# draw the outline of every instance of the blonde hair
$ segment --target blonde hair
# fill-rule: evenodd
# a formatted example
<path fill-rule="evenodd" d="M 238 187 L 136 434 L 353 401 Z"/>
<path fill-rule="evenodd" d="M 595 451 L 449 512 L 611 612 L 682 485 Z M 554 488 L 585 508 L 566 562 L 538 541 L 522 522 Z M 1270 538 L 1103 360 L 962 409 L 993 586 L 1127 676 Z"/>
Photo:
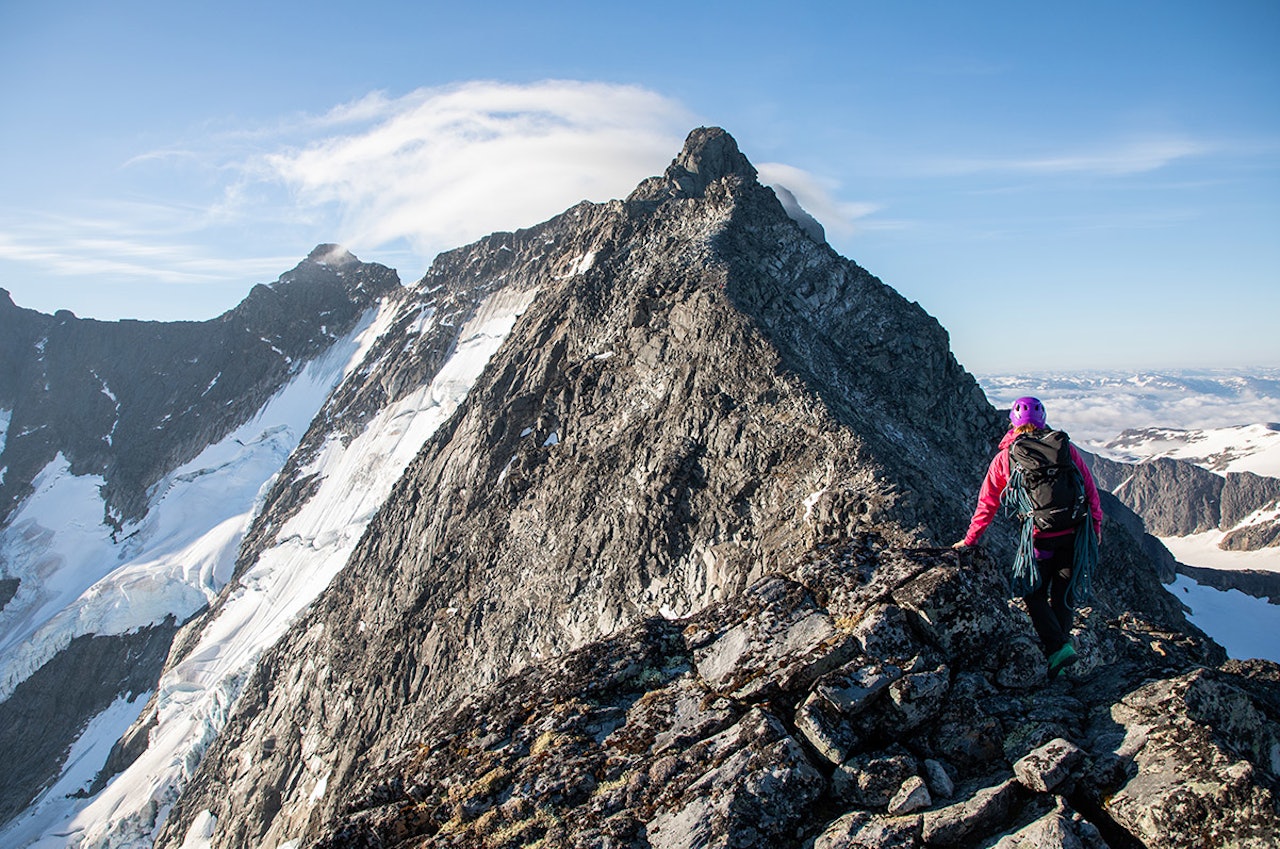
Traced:
<path fill-rule="evenodd" d="M 1034 433 L 1041 429 L 1037 427 L 1033 424 L 1027 423 L 1016 427 L 1011 427 L 1014 433 L 1021 435 Z"/>

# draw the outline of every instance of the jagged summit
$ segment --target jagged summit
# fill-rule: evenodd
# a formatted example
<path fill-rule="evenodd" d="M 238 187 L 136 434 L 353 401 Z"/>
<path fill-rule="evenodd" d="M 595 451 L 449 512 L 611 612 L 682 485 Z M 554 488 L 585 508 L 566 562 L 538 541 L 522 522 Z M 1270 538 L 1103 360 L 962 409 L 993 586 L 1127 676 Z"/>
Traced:
<path fill-rule="evenodd" d="M 727 176 L 736 176 L 747 182 L 754 182 L 758 176 L 756 170 L 741 152 L 732 136 L 723 129 L 716 127 L 702 127 L 691 131 L 683 147 L 661 178 L 648 178 L 629 196 L 628 200 L 662 200 L 670 197 L 701 198 L 710 184 Z"/>
<path fill-rule="evenodd" d="M 339 267 L 359 264 L 357 257 L 340 245 L 329 243 L 323 243 L 316 246 L 308 255 L 305 261 L 318 264 Z"/>

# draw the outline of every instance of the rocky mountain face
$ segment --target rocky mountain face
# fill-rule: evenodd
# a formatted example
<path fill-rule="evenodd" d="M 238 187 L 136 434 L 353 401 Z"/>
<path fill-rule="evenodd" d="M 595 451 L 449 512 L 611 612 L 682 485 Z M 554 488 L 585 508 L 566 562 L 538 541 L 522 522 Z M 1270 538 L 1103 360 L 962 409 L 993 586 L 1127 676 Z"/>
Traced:
<path fill-rule="evenodd" d="M 534 228 L 494 235 L 440 256 L 421 282 L 384 300 L 362 361 L 347 371 L 262 497 L 240 545 L 233 578 L 206 612 L 152 640 L 140 631 L 121 653 L 132 659 L 173 643 L 149 702 L 86 793 L 93 801 L 47 839 L 82 846 L 264 847 L 427 846 L 503 847 L 1266 846 L 1277 830 L 1280 702 L 1274 663 L 1230 663 L 1163 588 L 1140 517 L 1108 495 L 1102 566 L 1078 631 L 1083 661 L 1052 683 L 1021 602 L 1008 600 L 1009 526 L 992 529 L 985 552 L 939 548 L 960 537 L 1003 421 L 949 351 L 946 332 L 921 309 L 830 248 L 794 199 L 767 189 L 727 133 L 696 129 L 670 167 L 619 202 L 581 204 Z M 293 319 L 329 330 L 311 305 Z"/>
<path fill-rule="evenodd" d="M 928 315 L 798 226 L 723 131 L 696 130 L 664 176 L 648 179 L 625 201 L 580 205 L 536 228 L 493 236 L 440 257 L 365 363 L 335 393 L 256 519 L 237 568 L 246 581 L 322 487 L 315 460 L 336 441 L 354 443 L 383 406 L 441 372 L 467 335 L 423 337 L 413 313 L 445 309 L 468 325 L 503 298 L 517 317 L 456 410 L 433 431 L 390 491 L 332 583 L 252 666 L 230 714 L 158 831 L 157 846 L 843 846 L 982 845 L 1194 846 L 1216 838 L 1259 847 L 1277 828 L 1276 666 L 1224 664 L 1221 650 L 1190 626 L 1123 522 L 1109 521 L 1097 601 L 1083 616 L 1079 672 L 1049 686 L 1030 624 L 1002 580 L 1007 544 L 994 534 L 992 558 L 932 548 L 959 538 L 1002 423 Z M 217 606 L 178 638 L 169 669 L 189 662 L 221 614 Z M 1112 498 L 1109 515 L 1133 517 Z"/>
<path fill-rule="evenodd" d="M 320 245 L 302 263 L 270 285 L 257 285 L 241 304 L 219 317 L 205 322 L 105 322 L 78 318 L 65 310 L 50 316 L 15 307 L 7 292 L 0 293 L 0 408 L 12 411 L 0 461 L 0 522 L 30 492 L 32 479 L 60 452 L 69 462 L 73 475 L 103 475 L 107 520 L 118 526 L 147 512 L 147 487 L 252 416 L 298 367 L 324 350 L 379 298 L 400 285 L 394 270 L 361 262 L 333 245 Z"/>
<path fill-rule="evenodd" d="M 104 558 L 124 560 L 136 541 L 126 539 L 152 504 L 157 481 L 258 414 L 266 400 L 352 328 L 382 298 L 400 289 L 394 270 L 362 262 L 331 245 L 323 245 L 274 284 L 257 286 L 240 305 L 210 322 L 84 321 L 65 311 L 52 316 L 19 308 L 0 290 L 0 407 L 8 421 L 0 462 L 0 644 L 4 644 L 6 684 L 0 704 L 0 824 L 22 810 L 60 773 L 70 746 L 89 721 L 118 699 L 154 690 L 182 615 L 161 611 L 113 634 L 76 633 L 60 643 L 51 637 L 42 644 L 30 675 L 10 666 L 60 614 L 50 606 L 62 586 L 93 581 L 63 574 L 65 562 L 56 545 L 45 548 L 60 529 L 55 520 L 89 525 L 84 534 L 104 537 Z M 72 505 L 52 505 L 51 515 L 10 526 L 14 508 L 32 493 L 34 479 L 60 455 L 74 475 L 99 475 L 99 515 L 72 515 Z M 130 589 L 144 597 L 149 587 L 138 581 Z"/>
<path fill-rule="evenodd" d="M 1233 550 L 1253 550 L 1280 545 L 1280 521 L 1241 524 L 1253 514 L 1280 506 L 1280 480 L 1246 472 L 1214 473 L 1189 462 L 1168 458 L 1154 458 L 1135 465 L 1096 458 L 1092 466 L 1100 485 L 1117 495 L 1126 505 L 1143 517 L 1150 532 L 1158 536 L 1185 536 L 1209 530 L 1227 531 L 1222 547 Z"/>
<path fill-rule="evenodd" d="M 455 415 L 433 435 L 370 526 L 355 555 L 311 614 L 333 618 L 298 655 L 376 657 L 380 668 L 351 673 L 359 693 L 342 712 L 315 706 L 327 719 L 312 729 L 326 753 L 295 791 L 304 799 L 330 770 L 329 788 L 346 785 L 344 740 L 385 746 L 411 710 L 427 712 L 538 658 L 564 652 L 650 614 L 682 615 L 737 593 L 772 564 L 791 560 L 821 537 L 875 527 L 903 542 L 926 537 L 930 525 L 958 535 L 968 507 L 944 495 L 967 486 L 984 464 L 998 418 L 947 350 L 945 332 L 920 309 L 798 228 L 726 135 L 709 131 L 695 136 L 666 176 L 649 181 L 626 201 L 580 206 L 537 228 L 486 240 L 443 257 L 418 288 L 430 292 L 453 278 L 476 281 L 500 272 L 507 288 L 538 293 Z M 408 705 L 391 710 L 384 685 Z M 254 784 L 280 786 L 279 775 L 252 778 Z M 287 755 L 260 768 L 290 769 Z"/>

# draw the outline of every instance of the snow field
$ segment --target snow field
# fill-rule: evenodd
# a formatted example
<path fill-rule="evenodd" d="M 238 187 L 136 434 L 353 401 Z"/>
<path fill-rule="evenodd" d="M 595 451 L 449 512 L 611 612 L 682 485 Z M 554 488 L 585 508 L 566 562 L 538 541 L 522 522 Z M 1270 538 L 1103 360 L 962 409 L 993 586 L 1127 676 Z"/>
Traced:
<path fill-rule="evenodd" d="M 1149 438 L 1135 444 L 1120 444 L 1115 440 L 1108 444 L 1106 454 L 1112 458 L 1126 462 L 1140 462 L 1149 458 L 1164 457 L 1188 461 L 1220 474 L 1228 472 L 1250 472 L 1263 476 L 1280 478 L 1280 430 L 1264 424 L 1252 424 L 1243 426 L 1196 430 L 1163 429 L 1151 432 Z"/>
<path fill-rule="evenodd" d="M 1194 566 L 1225 570 L 1245 569 L 1280 572 L 1280 548 L 1273 547 L 1254 551 L 1228 551 L 1217 547 L 1225 536 L 1223 531 L 1213 530 L 1183 537 L 1159 537 L 1160 541 L 1179 562 Z"/>
<path fill-rule="evenodd" d="M 241 538 L 252 517 L 261 490 L 272 480 L 335 385 L 354 367 L 373 340 L 366 337 L 376 311 L 370 310 L 352 333 L 310 364 L 263 406 L 257 416 L 161 480 L 151 491 L 151 509 L 140 522 L 125 526 L 116 543 L 105 523 L 100 476 L 74 476 L 61 453 L 34 481 L 35 492 L 22 504 L 0 536 L 0 558 L 10 575 L 21 580 L 17 595 L 0 614 L 0 700 L 8 697 L 19 684 L 78 636 L 120 634 L 158 623 L 171 614 L 181 622 L 212 601 L 230 577 Z"/>
<path fill-rule="evenodd" d="M 1257 599 L 1238 590 L 1223 591 L 1199 584 L 1187 576 L 1179 575 L 1169 588 L 1178 600 L 1190 608 L 1189 619 L 1225 648 L 1230 657 L 1238 659 L 1263 658 L 1280 663 L 1280 605 L 1272 605 L 1264 599 Z"/>
<path fill-rule="evenodd" d="M 62 774 L 54 784 L 34 800 L 28 808 L 0 831 L 0 846 L 31 846 L 40 849 L 61 849 L 68 845 L 68 836 L 53 828 L 63 820 L 69 794 L 88 789 L 116 740 L 128 730 L 148 702 L 149 694 L 134 694 L 132 701 L 122 696 L 89 722 L 69 751 Z"/>

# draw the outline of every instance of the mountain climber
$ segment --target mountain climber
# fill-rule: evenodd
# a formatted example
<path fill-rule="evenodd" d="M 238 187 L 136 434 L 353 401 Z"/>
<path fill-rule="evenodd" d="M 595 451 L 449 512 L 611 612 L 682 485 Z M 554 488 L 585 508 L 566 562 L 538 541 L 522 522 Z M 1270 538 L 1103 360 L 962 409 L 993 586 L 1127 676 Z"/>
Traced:
<path fill-rule="evenodd" d="M 1102 511 L 1096 485 L 1084 460 L 1065 433 L 1048 429 L 1045 408 L 1039 399 L 1026 396 L 1015 400 L 1010 412 L 1010 427 L 991 462 L 980 490 L 972 519 L 965 538 L 952 546 L 959 549 L 976 545 L 991 523 L 1001 503 L 1010 507 L 1023 520 L 1021 539 L 1013 570 L 1015 591 L 1022 596 L 1048 659 L 1051 679 L 1077 660 L 1071 633 L 1075 605 L 1086 599 L 1101 537 Z"/>

